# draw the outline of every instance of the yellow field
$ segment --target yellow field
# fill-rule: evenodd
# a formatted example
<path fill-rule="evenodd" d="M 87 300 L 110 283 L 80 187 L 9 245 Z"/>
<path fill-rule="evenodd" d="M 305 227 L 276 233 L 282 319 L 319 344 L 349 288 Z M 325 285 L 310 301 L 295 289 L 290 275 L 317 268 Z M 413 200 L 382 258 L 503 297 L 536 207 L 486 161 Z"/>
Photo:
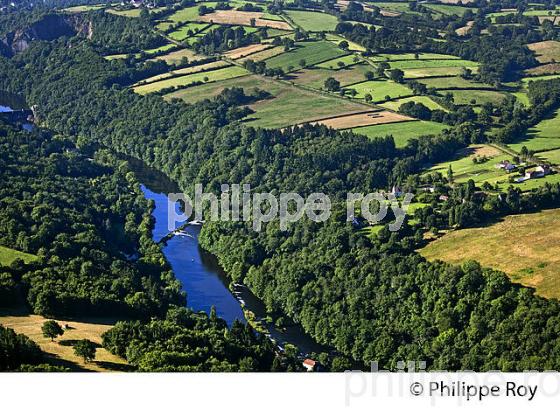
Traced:
<path fill-rule="evenodd" d="M 413 120 L 413 118 L 389 111 L 378 111 L 374 112 L 359 113 L 343 116 L 339 116 L 332 118 L 322 119 L 314 123 L 324 125 L 336 129 L 347 129 L 372 125 L 385 124 Z"/>
<path fill-rule="evenodd" d="M 41 316 L 29 314 L 17 311 L 0 310 L 0 324 L 6 327 L 11 328 L 17 333 L 24 334 L 37 343 L 42 350 L 47 353 L 49 362 L 72 369 L 74 371 L 92 371 L 101 372 L 126 370 L 128 366 L 125 360 L 110 353 L 103 348 L 97 347 L 96 356 L 94 361 L 84 364 L 82 359 L 74 355 L 72 344 L 76 340 L 87 339 L 100 345 L 102 341 L 101 335 L 112 327 L 112 324 L 102 323 L 94 319 L 86 319 L 79 321 L 56 320 L 63 328 L 67 323 L 71 329 L 65 330 L 64 334 L 52 342 L 42 335 L 41 327 L 47 319 Z"/>
<path fill-rule="evenodd" d="M 560 298 L 560 209 L 556 209 L 533 214 L 507 216 L 503 221 L 487 227 L 458 230 L 447 234 L 431 243 L 419 252 L 429 260 L 437 259 L 456 264 L 462 263 L 468 260 L 476 260 L 484 266 L 493 268 L 505 272 L 513 282 L 536 288 L 538 295 L 550 298 Z"/>
<path fill-rule="evenodd" d="M 238 25 L 249 26 L 274 28 L 282 30 L 291 30 L 292 28 L 289 24 L 284 21 L 276 21 L 264 19 L 262 18 L 265 13 L 259 12 L 246 12 L 234 10 L 218 10 L 211 13 L 198 17 L 198 21 L 210 22 L 218 24 Z"/>

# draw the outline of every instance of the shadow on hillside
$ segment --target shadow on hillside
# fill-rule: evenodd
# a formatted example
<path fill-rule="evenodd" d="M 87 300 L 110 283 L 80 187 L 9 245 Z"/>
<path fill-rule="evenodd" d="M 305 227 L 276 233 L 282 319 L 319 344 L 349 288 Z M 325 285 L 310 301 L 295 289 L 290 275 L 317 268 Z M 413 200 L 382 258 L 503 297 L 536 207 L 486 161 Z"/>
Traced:
<path fill-rule="evenodd" d="M 94 361 L 95 364 L 104 369 L 109 371 L 126 372 L 130 372 L 135 370 L 136 369 L 132 366 L 128 364 L 122 364 L 110 362 L 102 361 Z"/>
<path fill-rule="evenodd" d="M 44 353 L 45 358 L 48 363 L 54 366 L 58 366 L 66 368 L 72 372 L 94 372 L 93 370 L 87 369 L 81 366 L 76 363 L 63 359 L 53 354 L 48 353 Z"/>

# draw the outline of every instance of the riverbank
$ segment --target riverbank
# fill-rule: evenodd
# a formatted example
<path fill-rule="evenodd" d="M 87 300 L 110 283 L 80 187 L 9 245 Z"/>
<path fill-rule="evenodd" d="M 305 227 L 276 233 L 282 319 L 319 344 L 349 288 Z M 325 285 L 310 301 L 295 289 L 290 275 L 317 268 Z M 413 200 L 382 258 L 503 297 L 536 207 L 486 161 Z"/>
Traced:
<path fill-rule="evenodd" d="M 236 320 L 249 324 L 257 331 L 268 335 L 281 349 L 287 344 L 294 345 L 304 356 L 314 353 L 326 352 L 331 350 L 317 343 L 296 323 L 279 329 L 270 318 L 263 303 L 244 285 L 233 283 L 219 265 L 217 258 L 202 249 L 197 241 L 202 226 L 180 223 L 170 232 L 168 225 L 168 211 L 179 212 L 179 203 L 169 203 L 167 194 L 179 192 L 179 187 L 160 172 L 152 169 L 133 159 L 130 164 L 142 186 L 142 190 L 146 198 L 153 201 L 155 206 L 152 214 L 155 220 L 153 231 L 153 240 L 161 244 L 163 252 L 174 272 L 187 294 L 187 306 L 196 311 L 204 311 L 209 314 L 212 306 L 215 306 L 217 314 L 230 325 Z M 177 236 L 171 232 L 180 230 L 182 234 Z"/>

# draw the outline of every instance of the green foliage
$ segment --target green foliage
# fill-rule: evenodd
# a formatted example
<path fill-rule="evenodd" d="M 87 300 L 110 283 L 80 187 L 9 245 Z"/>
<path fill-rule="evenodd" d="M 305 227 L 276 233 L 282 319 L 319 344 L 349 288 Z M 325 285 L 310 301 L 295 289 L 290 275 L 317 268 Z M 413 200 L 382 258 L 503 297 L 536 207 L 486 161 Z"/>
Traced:
<path fill-rule="evenodd" d="M 37 344 L 24 335 L 16 334 L 12 329 L 4 327 L 0 324 L 0 371 L 14 371 L 19 369 L 21 365 L 26 364 L 32 365 L 37 364 L 42 360 L 42 353 Z"/>
<path fill-rule="evenodd" d="M 11 248 L 38 255 L 39 259 L 23 266 L 17 264 L 4 269 L 0 290 L 14 295 L 15 283 L 19 283 L 35 313 L 46 315 L 93 314 L 102 315 L 159 313 L 164 310 L 168 303 L 181 303 L 180 285 L 172 278 L 160 249 L 151 241 L 151 219 L 147 211 L 148 205 L 127 169 L 110 155 L 105 155 L 105 161 L 113 161 L 114 168 L 98 164 L 79 154 L 70 143 L 39 130 L 29 134 L 0 125 L 0 144 L 3 154 L 0 166 L 3 177 L 0 183 L 0 192 L 4 202 L 0 210 L 1 243 Z"/>
<path fill-rule="evenodd" d="M 136 366 L 141 371 L 175 371 L 192 372 L 196 371 L 227 372 L 270 371 L 276 358 L 272 342 L 264 334 L 257 334 L 248 326 L 236 321 L 229 330 L 224 321 L 214 316 L 210 317 L 203 313 L 196 313 L 184 308 L 169 309 L 166 320 L 152 319 L 149 323 L 131 322 L 121 322 L 103 335 L 103 346 L 113 353 L 126 358 L 129 363 Z M 286 370 L 288 365 L 295 370 L 295 363 L 282 359 L 277 370 Z"/>
<path fill-rule="evenodd" d="M 53 320 L 45 321 L 41 328 L 44 337 L 46 338 L 50 338 L 51 340 L 52 341 L 59 336 L 63 335 L 64 331 L 60 325 L 59 324 L 59 323 Z"/>
<path fill-rule="evenodd" d="M 87 339 L 83 339 L 76 342 L 74 346 L 73 345 L 74 354 L 79 357 L 83 359 L 85 363 L 89 362 L 95 359 L 96 353 L 96 348 L 97 350 L 96 344 L 91 341 Z"/>

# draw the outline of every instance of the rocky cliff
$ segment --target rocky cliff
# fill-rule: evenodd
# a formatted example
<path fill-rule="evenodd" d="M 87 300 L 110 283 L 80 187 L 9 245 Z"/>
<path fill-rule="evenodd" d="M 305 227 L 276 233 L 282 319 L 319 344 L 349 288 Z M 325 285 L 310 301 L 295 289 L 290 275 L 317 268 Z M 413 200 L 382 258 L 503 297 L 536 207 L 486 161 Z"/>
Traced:
<path fill-rule="evenodd" d="M 91 38 L 93 32 L 92 23 L 78 16 L 70 16 L 64 15 L 50 14 L 42 17 L 37 21 L 23 28 L 8 33 L 4 38 L 0 39 L 0 53 L 9 56 L 16 54 L 28 48 L 30 43 L 38 40 L 51 41 L 64 36 L 68 37 L 78 35 Z"/>

